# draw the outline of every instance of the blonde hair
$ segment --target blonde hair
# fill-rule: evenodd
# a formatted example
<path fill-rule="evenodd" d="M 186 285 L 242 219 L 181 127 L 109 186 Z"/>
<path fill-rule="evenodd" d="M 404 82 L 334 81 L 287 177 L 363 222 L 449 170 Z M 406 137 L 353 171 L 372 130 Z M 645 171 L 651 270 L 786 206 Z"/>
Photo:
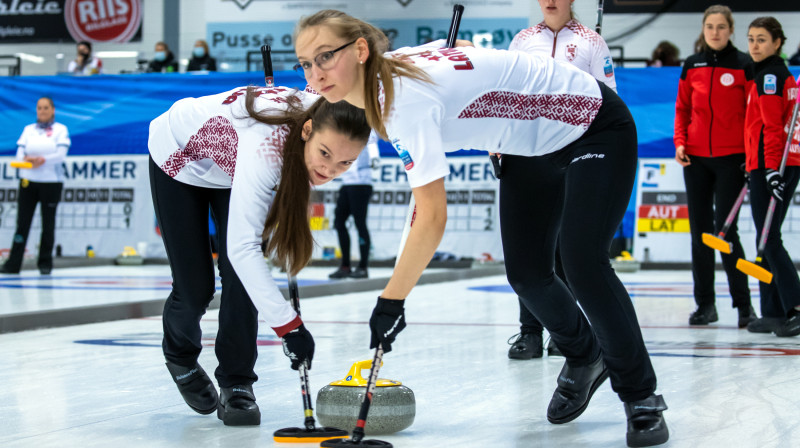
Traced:
<path fill-rule="evenodd" d="M 364 81 L 365 115 L 370 127 L 384 139 L 388 138 L 385 127 L 384 120 L 388 115 L 394 100 L 394 88 L 392 79 L 396 77 L 407 77 L 427 82 L 432 81 L 426 72 L 410 63 L 391 58 L 387 58 L 383 55 L 388 49 L 389 41 L 385 34 L 379 29 L 368 23 L 337 10 L 322 10 L 310 16 L 303 17 L 296 26 L 294 34 L 295 42 L 300 33 L 312 27 L 323 26 L 328 28 L 337 36 L 348 42 L 363 38 L 367 41 L 369 52 L 368 58 L 364 63 L 365 76 Z M 383 80 L 383 99 L 381 96 L 379 80 Z M 381 110 L 381 100 L 384 104 Z"/>

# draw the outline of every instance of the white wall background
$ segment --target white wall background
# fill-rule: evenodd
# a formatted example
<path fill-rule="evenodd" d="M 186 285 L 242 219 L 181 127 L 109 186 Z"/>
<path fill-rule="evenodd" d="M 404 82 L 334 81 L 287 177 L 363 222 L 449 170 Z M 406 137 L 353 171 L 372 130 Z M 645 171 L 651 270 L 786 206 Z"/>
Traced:
<path fill-rule="evenodd" d="M 178 49 L 172 49 L 178 59 L 189 59 L 195 40 L 206 36 L 206 0 L 144 0 L 142 41 L 137 43 L 117 44 L 94 44 L 94 52 L 121 50 L 139 52 L 139 57 L 145 59 L 152 57 L 154 44 L 163 38 L 163 7 L 165 1 L 180 1 L 180 44 Z M 610 44 L 624 46 L 626 57 L 649 57 L 654 47 L 662 40 L 669 40 L 678 46 L 682 59 L 691 54 L 694 41 L 700 33 L 702 14 L 665 14 L 637 33 Z M 11 44 L 0 45 L 0 55 L 23 53 L 35 55 L 44 59 L 41 63 L 22 61 L 22 75 L 50 75 L 66 68 L 67 62 L 74 57 L 75 45 L 71 43 Z M 776 13 L 765 12 L 757 14 L 734 13 L 736 24 L 733 43 L 742 51 L 747 51 L 746 38 L 747 25 L 755 18 L 762 15 L 774 15 L 783 25 L 788 39 L 783 52 L 793 54 L 800 43 L 800 13 Z M 650 15 L 639 14 L 605 15 L 603 22 L 603 35 L 607 38 L 615 36 L 646 20 Z M 596 2 L 592 0 L 575 0 L 574 7 L 577 16 L 584 24 L 594 26 L 596 19 Z M 136 58 L 115 59 L 103 58 L 106 73 L 115 74 L 123 70 L 134 70 Z M 530 0 L 530 20 L 532 24 L 540 22 L 542 17 L 536 0 Z M 348 0 L 349 4 L 360 2 L 364 3 L 389 0 Z M 465 10 L 465 16 L 469 17 L 470 11 Z M 228 0 L 231 7 L 238 8 Z M 58 54 L 64 55 L 60 60 Z"/>

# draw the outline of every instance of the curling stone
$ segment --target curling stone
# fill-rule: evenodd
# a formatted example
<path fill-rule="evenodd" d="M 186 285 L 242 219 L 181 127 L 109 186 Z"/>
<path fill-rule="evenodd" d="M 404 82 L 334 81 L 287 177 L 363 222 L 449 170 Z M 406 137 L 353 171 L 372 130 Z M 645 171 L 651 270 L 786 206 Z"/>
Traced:
<path fill-rule="evenodd" d="M 316 407 L 317 416 L 320 423 L 325 426 L 343 428 L 354 428 L 366 390 L 367 381 L 361 374 L 362 370 L 370 372 L 372 360 L 364 360 L 353 364 L 345 379 L 333 382 L 321 389 L 317 394 Z M 398 381 L 378 378 L 372 402 L 366 421 L 365 434 L 388 434 L 400 431 L 412 425 L 415 415 L 415 399 L 413 391 Z"/>
<path fill-rule="evenodd" d="M 611 262 L 612 266 L 615 271 L 620 272 L 630 273 L 637 272 L 641 267 L 641 263 L 632 257 L 632 255 L 627 251 L 622 251 L 620 256 L 615 257 Z"/>
<path fill-rule="evenodd" d="M 139 265 L 143 264 L 143 260 L 142 256 L 138 254 L 134 248 L 130 246 L 125 246 L 122 253 L 117 256 L 115 260 L 115 265 Z"/>

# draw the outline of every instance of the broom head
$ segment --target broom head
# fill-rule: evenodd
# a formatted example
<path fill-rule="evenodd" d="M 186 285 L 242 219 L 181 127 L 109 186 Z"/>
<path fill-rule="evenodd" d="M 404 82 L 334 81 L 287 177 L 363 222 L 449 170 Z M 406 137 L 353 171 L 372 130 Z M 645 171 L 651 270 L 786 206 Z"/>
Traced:
<path fill-rule="evenodd" d="M 738 270 L 759 280 L 762 282 L 769 284 L 772 280 L 773 274 L 762 267 L 756 264 L 743 259 L 739 259 L 736 266 Z M 757 258 L 757 262 L 761 260 Z"/>
<path fill-rule="evenodd" d="M 707 233 L 702 233 L 702 240 L 705 245 L 711 248 L 719 251 L 723 253 L 728 254 L 732 253 L 733 246 L 732 243 L 725 240 L 717 236 Z"/>

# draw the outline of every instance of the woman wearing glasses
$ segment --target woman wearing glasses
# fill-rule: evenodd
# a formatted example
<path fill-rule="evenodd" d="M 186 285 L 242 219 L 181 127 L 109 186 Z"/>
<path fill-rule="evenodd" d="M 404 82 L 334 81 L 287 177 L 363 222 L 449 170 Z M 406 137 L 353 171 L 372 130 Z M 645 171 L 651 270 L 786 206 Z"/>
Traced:
<path fill-rule="evenodd" d="M 627 441 L 630 446 L 649 446 L 667 442 L 668 432 L 662 413 L 667 408 L 661 395 L 655 395 L 656 379 L 629 295 L 609 264 L 609 245 L 625 211 L 632 190 L 637 157 L 635 124 L 626 106 L 612 90 L 576 68 L 524 53 L 470 48 L 441 48 L 442 41 L 385 54 L 388 43 L 381 30 L 339 11 L 325 10 L 300 20 L 296 29 L 296 53 L 310 86 L 331 101 L 346 101 L 365 110 L 370 127 L 391 142 L 403 160 L 416 203 L 416 219 L 389 283 L 379 297 L 370 321 L 372 347 L 380 343 L 387 352 L 405 324 L 403 304 L 437 248 L 446 227 L 447 207 L 444 179 L 450 172 L 445 153 L 471 147 L 503 154 L 500 184 L 500 217 L 507 276 L 513 289 L 551 333 L 566 359 L 547 411 L 548 420 L 555 425 L 570 422 L 582 414 L 594 393 L 607 377 L 623 402 L 628 419 Z M 554 251 L 560 231 L 565 272 L 572 290 L 554 275 Z M 592 322 L 591 327 L 573 297 L 573 293 Z"/>
<path fill-rule="evenodd" d="M 260 414 L 251 385 L 258 379 L 254 371 L 257 353 L 258 312 L 281 340 L 295 370 L 304 362 L 312 363 L 315 342 L 298 315 L 282 296 L 264 260 L 265 252 L 295 275 L 309 261 L 314 244 L 308 223 L 310 184 L 322 185 L 346 171 L 364 147 L 370 132 L 362 111 L 346 103 L 332 104 L 315 95 L 282 87 L 256 89 L 252 87 L 236 89 L 216 95 L 180 100 L 151 123 L 149 140 L 151 192 L 174 282 L 163 311 L 163 348 L 167 366 L 186 403 L 199 414 L 215 412 L 225 425 L 259 425 Z M 215 350 L 219 364 L 215 372 L 222 396 L 197 361 L 202 348 L 200 321 L 215 292 L 214 263 L 210 247 L 208 223 L 209 206 L 215 219 L 220 245 L 218 263 L 222 284 L 219 324 Z"/>

